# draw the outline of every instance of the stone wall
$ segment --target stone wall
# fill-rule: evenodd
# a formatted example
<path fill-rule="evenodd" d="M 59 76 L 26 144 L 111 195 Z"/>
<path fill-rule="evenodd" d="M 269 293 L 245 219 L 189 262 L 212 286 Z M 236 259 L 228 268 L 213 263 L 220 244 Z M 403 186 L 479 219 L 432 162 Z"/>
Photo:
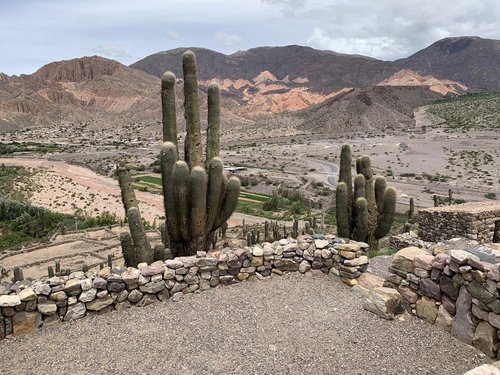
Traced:
<path fill-rule="evenodd" d="M 57 322 L 78 319 L 90 314 L 100 314 L 114 310 L 121 311 L 134 305 L 145 306 L 156 302 L 170 300 L 177 301 L 186 293 L 200 292 L 222 284 L 229 284 L 245 281 L 253 281 L 268 278 L 271 274 L 280 275 L 284 272 L 297 271 L 307 275 L 329 273 L 337 276 L 348 285 L 355 285 L 356 279 L 368 268 L 367 245 L 363 243 L 349 242 L 334 237 L 316 238 L 309 236 L 301 236 L 297 240 L 289 239 L 234 250 L 227 248 L 208 254 L 201 252 L 194 256 L 155 262 L 151 265 L 141 264 L 138 269 L 119 267 L 113 269 L 106 267 L 98 272 L 74 272 L 68 276 L 55 277 L 32 281 L 24 281 L 0 286 L 0 340 L 10 335 L 19 335 L 34 331 L 44 325 Z"/>
<path fill-rule="evenodd" d="M 451 250 L 447 253 L 441 253 L 434 256 L 426 251 L 416 247 L 408 247 L 397 252 L 394 256 L 392 265 L 389 270 L 393 273 L 384 281 L 384 286 L 397 289 L 411 312 L 424 320 L 450 332 L 454 336 L 463 341 L 474 346 L 492 358 L 499 358 L 500 336 L 500 262 L 495 264 L 483 262 L 477 256 L 462 250 Z"/>
<path fill-rule="evenodd" d="M 430 208 L 419 211 L 419 222 L 420 238 L 425 241 L 436 242 L 457 237 L 461 237 L 479 241 L 480 242 L 492 242 L 495 226 L 495 222 L 500 220 L 500 202 L 470 202 L 464 204 Z"/>

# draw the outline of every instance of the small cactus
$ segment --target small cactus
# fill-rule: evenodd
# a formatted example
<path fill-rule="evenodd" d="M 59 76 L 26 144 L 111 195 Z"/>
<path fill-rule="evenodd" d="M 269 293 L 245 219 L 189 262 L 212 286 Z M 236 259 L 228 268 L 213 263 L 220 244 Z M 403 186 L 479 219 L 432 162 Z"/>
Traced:
<path fill-rule="evenodd" d="M 48 277 L 50 278 L 55 276 L 53 267 L 52 266 L 48 266 L 47 269 L 48 273 Z"/>
<path fill-rule="evenodd" d="M 341 153 L 339 180 L 336 190 L 336 201 L 337 233 L 341 237 L 367 242 L 373 250 L 378 249 L 378 240 L 387 235 L 393 223 L 396 201 L 396 190 L 387 187 L 385 178 L 379 176 L 373 182 L 373 173 L 370 159 L 367 155 L 356 159 L 356 168 L 357 174 L 354 180 L 354 191 L 352 186 L 351 167 L 351 155 L 349 146 L 343 145 Z"/>
<path fill-rule="evenodd" d="M 56 261 L 55 264 L 55 269 L 56 275 L 59 275 L 61 272 L 61 266 L 60 261 Z"/>
<path fill-rule="evenodd" d="M 113 255 L 112 254 L 108 254 L 107 259 L 107 266 L 111 268 L 112 268 L 113 264 L 112 266 Z"/>
<path fill-rule="evenodd" d="M 15 283 L 19 281 L 23 281 L 24 279 L 22 268 L 18 266 L 15 266 L 13 269 L 13 282 Z"/>
<path fill-rule="evenodd" d="M 82 266 L 82 272 L 86 273 L 87 272 L 89 271 L 89 267 L 87 263 L 83 263 Z"/>

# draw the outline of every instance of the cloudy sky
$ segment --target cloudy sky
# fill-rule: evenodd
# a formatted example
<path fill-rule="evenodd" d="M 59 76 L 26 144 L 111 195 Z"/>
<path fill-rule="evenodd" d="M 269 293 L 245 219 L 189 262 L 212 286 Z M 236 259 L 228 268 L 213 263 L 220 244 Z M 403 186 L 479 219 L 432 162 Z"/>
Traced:
<path fill-rule="evenodd" d="M 204 47 L 227 53 L 259 46 L 299 44 L 346 53 L 362 54 L 386 60 L 406 57 L 439 39 L 448 36 L 473 35 L 500 40 L 500 0 L 240 0 L 0 0 L 0 71 L 9 74 L 31 73 L 43 65 L 52 61 L 96 54 L 130 64 L 152 53 L 173 48 L 191 46 Z"/>

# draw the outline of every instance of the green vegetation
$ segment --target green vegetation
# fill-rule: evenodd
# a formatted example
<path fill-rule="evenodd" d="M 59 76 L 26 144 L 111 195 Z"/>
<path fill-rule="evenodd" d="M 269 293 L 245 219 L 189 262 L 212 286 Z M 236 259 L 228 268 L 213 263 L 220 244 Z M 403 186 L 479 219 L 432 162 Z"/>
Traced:
<path fill-rule="evenodd" d="M 490 92 L 480 93 L 470 94 L 438 100 L 428 107 L 427 111 L 432 114 L 438 116 L 444 120 L 447 126 L 454 129 L 460 129 L 467 130 L 473 128 L 500 128 L 500 93 Z"/>
<path fill-rule="evenodd" d="M 484 197 L 488 199 L 496 200 L 496 194 L 492 192 L 489 192 L 485 194 Z"/>
<path fill-rule="evenodd" d="M 0 194 L 8 198 L 22 201 L 28 198 L 28 191 L 21 191 L 20 189 L 16 189 L 16 183 L 26 182 L 31 174 L 28 170 L 22 167 L 16 166 L 5 166 L 3 163 L 0 167 Z"/>
<path fill-rule="evenodd" d="M 11 142 L 9 143 L 0 143 L 0 155 L 6 155 L 25 152 L 45 154 L 46 153 L 60 151 L 62 147 L 59 145 L 55 144 L 32 142 L 22 142 L 24 143 L 16 142 Z"/>

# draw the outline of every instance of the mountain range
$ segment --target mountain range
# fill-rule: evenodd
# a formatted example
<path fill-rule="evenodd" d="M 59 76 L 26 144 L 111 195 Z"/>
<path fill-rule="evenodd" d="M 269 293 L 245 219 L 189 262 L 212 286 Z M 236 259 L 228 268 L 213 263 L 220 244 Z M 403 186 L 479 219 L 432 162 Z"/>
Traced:
<path fill-rule="evenodd" d="M 201 95 L 205 95 L 206 87 L 213 79 L 220 83 L 222 95 L 222 115 L 224 119 L 242 123 L 259 114 L 268 113 L 295 112 L 308 129 L 313 123 L 334 127 L 354 128 L 359 127 L 379 128 L 374 123 L 383 123 L 385 118 L 391 118 L 396 126 L 411 122 L 413 108 L 446 94 L 459 94 L 472 90 L 500 90 L 500 41 L 470 37 L 445 38 L 405 59 L 390 62 L 357 55 L 349 55 L 299 46 L 273 47 L 260 47 L 228 55 L 201 48 L 190 48 L 196 53 Z M 169 70 L 181 78 L 181 55 L 188 48 L 179 48 L 150 55 L 127 67 L 115 61 L 95 56 L 50 63 L 31 75 L 10 76 L 0 73 L 0 130 L 5 131 L 32 126 L 45 126 L 56 123 L 78 124 L 83 122 L 93 124 L 97 128 L 135 122 L 157 123 L 160 117 L 159 78 L 164 71 Z M 182 103 L 182 80 L 178 79 L 179 108 Z M 324 121 L 330 117 L 336 121 Z"/>

